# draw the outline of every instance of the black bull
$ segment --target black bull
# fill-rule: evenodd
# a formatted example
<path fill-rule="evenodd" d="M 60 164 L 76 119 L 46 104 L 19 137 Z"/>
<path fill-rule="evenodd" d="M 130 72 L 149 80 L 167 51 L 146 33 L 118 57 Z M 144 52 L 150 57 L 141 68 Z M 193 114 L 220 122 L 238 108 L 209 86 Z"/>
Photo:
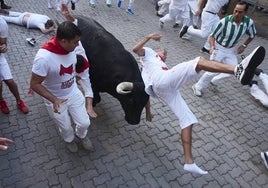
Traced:
<path fill-rule="evenodd" d="M 93 105 L 97 104 L 101 100 L 99 92 L 106 92 L 118 99 L 125 113 L 125 120 L 130 124 L 138 124 L 140 121 L 142 111 L 149 97 L 144 90 L 144 85 L 137 62 L 131 53 L 126 50 L 119 40 L 118 40 L 95 20 L 82 16 L 75 16 L 78 20 L 78 26 L 81 31 L 81 42 L 86 52 L 87 57 L 90 63 L 90 76 L 93 92 L 94 94 Z M 116 92 L 117 85 L 122 82 L 133 82 L 133 89 L 131 93 L 123 95 Z"/>

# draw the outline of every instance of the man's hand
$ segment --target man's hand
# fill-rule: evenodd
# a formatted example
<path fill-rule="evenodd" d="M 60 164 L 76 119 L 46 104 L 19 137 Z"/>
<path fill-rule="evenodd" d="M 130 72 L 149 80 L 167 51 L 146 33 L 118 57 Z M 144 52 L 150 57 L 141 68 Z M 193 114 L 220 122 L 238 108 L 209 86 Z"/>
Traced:
<path fill-rule="evenodd" d="M 162 36 L 158 33 L 151 33 L 153 34 L 149 34 L 148 36 L 151 40 L 152 39 L 156 41 L 160 41 L 160 40 Z"/>
<path fill-rule="evenodd" d="M 56 98 L 58 99 L 54 100 L 53 105 L 54 113 L 56 113 L 60 114 L 60 110 L 61 104 L 67 101 L 69 99 L 60 99 Z"/>
<path fill-rule="evenodd" d="M 243 53 L 245 48 L 246 47 L 243 47 L 242 45 L 238 47 L 237 52 L 239 54 Z"/>
<path fill-rule="evenodd" d="M 1 44 L 0 47 L 0 53 L 6 53 L 8 49 L 6 44 Z"/>
<path fill-rule="evenodd" d="M 14 141 L 7 138 L 4 138 L 0 137 L 0 150 L 7 150 L 8 149 L 8 145 L 14 142 Z"/>

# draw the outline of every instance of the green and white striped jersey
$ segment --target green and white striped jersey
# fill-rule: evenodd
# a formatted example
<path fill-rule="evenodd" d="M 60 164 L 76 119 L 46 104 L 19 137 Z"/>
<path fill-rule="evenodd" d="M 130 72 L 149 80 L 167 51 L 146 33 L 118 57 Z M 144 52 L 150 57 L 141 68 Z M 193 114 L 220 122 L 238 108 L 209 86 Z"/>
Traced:
<path fill-rule="evenodd" d="M 219 23 L 217 25 L 215 29 L 212 33 L 211 36 L 216 39 L 217 43 L 218 43 L 223 46 L 229 48 L 234 46 L 244 34 L 247 34 L 250 38 L 254 38 L 256 34 L 256 29 L 253 20 L 248 17 L 249 16 L 245 16 L 239 26 L 234 22 L 234 18 L 232 14 L 221 19 Z"/>

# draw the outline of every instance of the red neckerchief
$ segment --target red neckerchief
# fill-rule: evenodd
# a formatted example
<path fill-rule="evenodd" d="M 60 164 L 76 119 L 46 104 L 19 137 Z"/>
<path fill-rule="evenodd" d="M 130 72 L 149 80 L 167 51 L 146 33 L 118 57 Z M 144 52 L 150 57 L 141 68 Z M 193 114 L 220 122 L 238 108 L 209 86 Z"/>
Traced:
<path fill-rule="evenodd" d="M 165 62 L 162 56 L 161 56 L 157 54 L 156 57 L 161 58 L 159 59 L 163 62 Z M 164 71 L 168 70 L 168 67 L 162 67 L 162 70 L 166 70 Z"/>
<path fill-rule="evenodd" d="M 161 56 L 157 54 L 156 57 L 159 57 L 162 62 L 166 62 L 165 61 L 162 56 Z"/>
<path fill-rule="evenodd" d="M 45 44 L 43 44 L 41 48 L 57 54 L 64 55 L 68 54 L 69 52 L 64 49 L 63 48 L 59 43 L 56 37 L 57 36 L 55 36 L 51 37 Z"/>

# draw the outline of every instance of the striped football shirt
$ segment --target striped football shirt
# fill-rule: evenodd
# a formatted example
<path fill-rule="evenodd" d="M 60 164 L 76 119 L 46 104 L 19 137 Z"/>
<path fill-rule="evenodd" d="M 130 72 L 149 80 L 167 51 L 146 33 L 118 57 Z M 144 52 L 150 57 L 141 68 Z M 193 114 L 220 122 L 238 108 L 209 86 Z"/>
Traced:
<path fill-rule="evenodd" d="M 217 43 L 218 43 L 223 46 L 229 48 L 234 46 L 244 34 L 247 34 L 250 38 L 254 38 L 256 34 L 256 29 L 253 20 L 248 17 L 249 16 L 245 16 L 239 26 L 234 22 L 234 18 L 233 15 L 230 15 L 220 20 L 215 29 L 212 33 L 211 36 L 216 39 Z"/>

